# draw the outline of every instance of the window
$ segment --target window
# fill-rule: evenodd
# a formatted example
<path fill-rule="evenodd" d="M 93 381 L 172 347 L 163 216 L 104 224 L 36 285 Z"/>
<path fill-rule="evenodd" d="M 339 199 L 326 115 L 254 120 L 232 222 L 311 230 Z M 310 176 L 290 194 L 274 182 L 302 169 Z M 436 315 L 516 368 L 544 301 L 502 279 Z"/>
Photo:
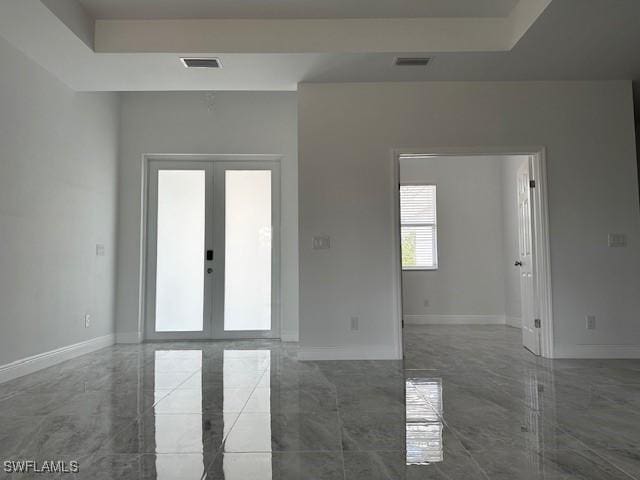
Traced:
<path fill-rule="evenodd" d="M 436 197 L 436 185 L 421 185 L 400 185 L 400 192 L 402 261 L 402 269 L 407 270 L 437 270 L 437 250 Z"/>

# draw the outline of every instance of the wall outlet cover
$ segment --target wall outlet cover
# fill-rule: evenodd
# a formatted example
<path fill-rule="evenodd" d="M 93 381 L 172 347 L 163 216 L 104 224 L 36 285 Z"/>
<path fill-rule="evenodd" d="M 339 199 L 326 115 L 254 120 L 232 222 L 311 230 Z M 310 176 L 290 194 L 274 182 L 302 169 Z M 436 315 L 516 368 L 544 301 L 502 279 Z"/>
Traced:
<path fill-rule="evenodd" d="M 627 241 L 626 234 L 622 233 L 610 233 L 608 236 L 608 246 L 611 247 L 624 247 L 627 245 Z"/>
<path fill-rule="evenodd" d="M 352 331 L 356 331 L 359 330 L 359 317 L 358 317 L 355 316 L 350 318 L 350 326 Z"/>
<path fill-rule="evenodd" d="M 89 328 L 91 323 L 91 315 L 89 314 L 85 314 L 84 319 L 84 324 L 85 328 Z"/>
<path fill-rule="evenodd" d="M 590 330 L 595 330 L 596 328 L 596 316 L 592 315 L 588 315 L 586 318 L 586 328 Z"/>
<path fill-rule="evenodd" d="M 330 249 L 330 237 L 325 235 L 320 235 L 322 236 L 314 236 L 312 246 L 314 250 L 325 250 Z"/>

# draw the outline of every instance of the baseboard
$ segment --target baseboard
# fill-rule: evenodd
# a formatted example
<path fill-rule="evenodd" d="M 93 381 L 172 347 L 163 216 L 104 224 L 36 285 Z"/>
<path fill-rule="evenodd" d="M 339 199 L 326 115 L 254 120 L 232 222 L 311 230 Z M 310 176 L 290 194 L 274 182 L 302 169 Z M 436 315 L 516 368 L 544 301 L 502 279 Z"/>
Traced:
<path fill-rule="evenodd" d="M 522 329 L 522 321 L 520 317 L 505 316 L 505 321 L 506 325 L 516 328 Z"/>
<path fill-rule="evenodd" d="M 299 337 L 298 332 L 281 332 L 281 341 L 284 342 L 297 342 L 299 341 Z"/>
<path fill-rule="evenodd" d="M 412 325 L 505 325 L 505 315 L 436 315 L 430 314 L 428 315 L 405 315 L 404 320 L 405 324 Z"/>
<path fill-rule="evenodd" d="M 573 345 L 555 346 L 553 359 L 640 359 L 640 345 L 601 344 L 593 345 Z"/>
<path fill-rule="evenodd" d="M 113 345 L 115 341 L 115 337 L 112 333 L 104 336 L 98 337 L 85 341 L 28 357 L 0 366 L 0 384 L 8 381 L 52 366 L 67 360 Z"/>
<path fill-rule="evenodd" d="M 116 343 L 121 344 L 136 344 L 142 342 L 142 338 L 139 332 L 120 332 L 116 334 Z"/>
<path fill-rule="evenodd" d="M 298 359 L 302 361 L 342 360 L 399 360 L 401 358 L 393 347 L 379 346 L 341 346 L 339 347 L 300 347 L 298 354 Z"/>

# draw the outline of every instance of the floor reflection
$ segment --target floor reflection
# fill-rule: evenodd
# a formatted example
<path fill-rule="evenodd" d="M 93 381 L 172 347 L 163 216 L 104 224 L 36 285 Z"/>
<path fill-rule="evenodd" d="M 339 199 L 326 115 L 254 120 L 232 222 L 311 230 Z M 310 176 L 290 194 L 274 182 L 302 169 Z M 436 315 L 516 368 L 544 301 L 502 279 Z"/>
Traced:
<path fill-rule="evenodd" d="M 531 370 L 525 375 L 524 388 L 525 386 L 524 398 L 527 408 L 524 409 L 525 414 L 524 423 L 522 427 L 523 432 L 528 463 L 528 469 L 532 471 L 544 472 L 543 455 L 540 454 L 544 452 L 544 440 L 542 434 L 542 424 L 541 397 L 543 390 L 539 381 L 537 371 Z"/>
<path fill-rule="evenodd" d="M 406 465 L 427 465 L 443 461 L 444 457 L 443 450 L 443 430 L 442 413 L 443 409 L 442 386 L 442 379 L 436 378 L 408 378 L 406 382 Z"/>
<path fill-rule="evenodd" d="M 176 478 L 178 472 L 189 472 L 190 478 L 204 475 L 208 463 L 217 455 L 220 459 L 223 478 L 228 480 L 254 478 L 269 480 L 272 476 L 271 387 L 270 382 L 271 350 L 222 350 L 222 372 L 217 362 L 209 363 L 210 372 L 203 363 L 203 351 L 199 349 L 185 350 L 156 350 L 154 361 L 154 428 L 155 478 L 162 479 Z M 208 426 L 213 415 L 221 416 L 220 441 L 213 446 L 206 439 L 212 434 Z M 244 462 L 234 452 L 260 452 L 260 456 Z M 180 453 L 183 464 L 176 464 L 172 454 Z"/>
<path fill-rule="evenodd" d="M 155 461 L 156 479 L 174 479 L 178 471 L 188 471 L 195 475 L 203 475 L 206 466 L 204 453 L 202 408 L 203 402 L 202 379 L 202 350 L 159 350 L 155 353 L 154 372 L 154 388 L 155 452 L 159 454 L 173 453 L 177 448 L 191 455 L 180 457 L 184 465 L 177 464 L 175 458 L 157 454 Z M 167 396 L 167 388 L 177 388 L 189 379 L 191 388 L 182 390 L 166 402 L 161 401 Z M 185 408 L 189 409 L 189 414 L 184 416 Z"/>
<path fill-rule="evenodd" d="M 222 462 L 222 469 L 225 480 L 245 480 L 251 478 L 259 478 L 267 480 L 272 479 L 271 434 L 271 403 L 270 374 L 271 350 L 225 350 L 223 359 L 224 413 L 241 412 L 234 424 L 228 426 L 225 421 L 225 435 L 226 441 Z M 266 453 L 250 462 L 244 461 L 233 454 L 232 451 L 256 451 Z M 246 376 L 246 385 L 242 386 L 226 387 L 226 385 L 238 385 L 238 375 Z M 227 428 L 233 428 L 233 435 L 228 436 Z"/>

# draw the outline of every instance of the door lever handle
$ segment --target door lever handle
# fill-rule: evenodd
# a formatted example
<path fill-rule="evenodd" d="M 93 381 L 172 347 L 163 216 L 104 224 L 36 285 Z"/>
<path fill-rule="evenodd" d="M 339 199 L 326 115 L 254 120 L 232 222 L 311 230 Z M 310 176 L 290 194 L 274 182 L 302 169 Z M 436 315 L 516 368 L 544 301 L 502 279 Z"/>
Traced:
<path fill-rule="evenodd" d="M 207 273 L 210 274 L 213 272 L 213 269 L 209 267 L 208 269 L 207 267 Z"/>
<path fill-rule="evenodd" d="M 523 264 L 522 262 L 518 260 L 518 262 L 517 260 L 514 264 L 514 266 L 520 267 L 524 265 Z"/>

